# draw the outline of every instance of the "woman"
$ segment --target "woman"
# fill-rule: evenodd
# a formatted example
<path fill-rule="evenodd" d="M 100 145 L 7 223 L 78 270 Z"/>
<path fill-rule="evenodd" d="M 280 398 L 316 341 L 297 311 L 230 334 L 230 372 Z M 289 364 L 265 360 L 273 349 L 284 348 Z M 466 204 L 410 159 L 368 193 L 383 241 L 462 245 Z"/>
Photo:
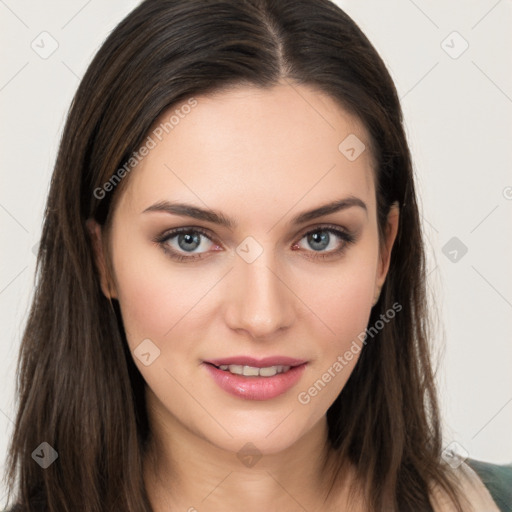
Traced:
<path fill-rule="evenodd" d="M 66 124 L 51 185 L 38 259 L 38 284 L 20 352 L 19 409 L 9 457 L 10 487 L 20 510 L 155 511 L 309 510 L 397 511 L 500 510 L 482 480 L 465 462 L 443 458 L 439 416 L 430 360 L 423 245 L 410 158 L 397 93 L 382 60 L 352 20 L 328 0 L 276 1 L 265 0 L 235 1 L 146 0 L 121 22 L 102 46 L 80 84 Z M 498 485 L 496 500 L 502 499 L 507 486 Z"/>

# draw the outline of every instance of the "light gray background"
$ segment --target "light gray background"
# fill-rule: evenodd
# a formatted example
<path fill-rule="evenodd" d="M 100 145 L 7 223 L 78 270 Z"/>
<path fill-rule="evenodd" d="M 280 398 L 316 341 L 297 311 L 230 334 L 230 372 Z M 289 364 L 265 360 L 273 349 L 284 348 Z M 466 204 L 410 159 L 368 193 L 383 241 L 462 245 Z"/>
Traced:
<path fill-rule="evenodd" d="M 337 2 L 359 24 L 385 60 L 401 96 L 415 166 L 425 231 L 428 240 L 429 284 L 440 312 L 435 347 L 445 351 L 439 362 L 438 380 L 445 428 L 445 446 L 457 441 L 459 451 L 473 458 L 499 463 L 512 462 L 512 314 L 512 248 L 511 225 L 512 197 L 512 129 L 512 81 L 509 34 L 512 18 L 511 0 L 452 1 L 434 0 L 354 0 Z M 27 0 L 0 0 L 0 32 L 2 55 L 0 74 L 1 142 L 0 234 L 1 240 L 0 293 L 1 336 L 0 449 L 2 463 L 13 424 L 16 357 L 32 291 L 35 266 L 34 247 L 38 241 L 49 182 L 67 109 L 84 70 L 106 36 L 139 1 L 131 0 L 88 0 L 31 2 Z M 56 51 L 44 60 L 31 47 L 32 42 L 42 50 L 51 48 L 50 36 L 39 36 L 45 30 L 59 43 Z M 469 249 L 462 255 L 460 242 Z M 445 245 L 456 236 L 455 246 Z"/>

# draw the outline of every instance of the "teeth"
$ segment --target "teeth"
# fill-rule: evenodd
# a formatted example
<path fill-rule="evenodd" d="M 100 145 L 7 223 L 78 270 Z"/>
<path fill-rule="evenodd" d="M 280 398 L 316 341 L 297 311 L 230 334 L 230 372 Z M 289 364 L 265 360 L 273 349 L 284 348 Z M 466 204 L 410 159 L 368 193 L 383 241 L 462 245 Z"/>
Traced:
<path fill-rule="evenodd" d="M 233 374 L 241 375 L 246 376 L 255 376 L 270 377 L 275 375 L 279 373 L 283 373 L 288 371 L 292 367 L 281 365 L 273 366 L 261 368 L 239 365 L 220 365 L 219 367 L 221 370 L 228 371 Z"/>
<path fill-rule="evenodd" d="M 277 367 L 267 367 L 265 368 L 261 368 L 259 371 L 259 375 L 264 377 L 268 377 L 273 376 L 277 374 Z"/>
<path fill-rule="evenodd" d="M 243 369 L 243 375 L 246 376 L 259 376 L 259 368 L 247 366 L 244 366 Z"/>

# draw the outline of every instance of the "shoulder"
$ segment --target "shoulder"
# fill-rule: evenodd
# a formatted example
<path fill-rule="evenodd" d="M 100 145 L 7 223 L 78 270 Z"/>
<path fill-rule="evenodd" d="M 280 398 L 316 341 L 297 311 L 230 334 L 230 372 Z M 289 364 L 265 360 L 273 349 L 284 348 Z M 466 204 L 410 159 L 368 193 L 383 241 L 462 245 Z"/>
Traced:
<path fill-rule="evenodd" d="M 512 463 L 507 465 L 500 465 L 469 459 L 465 461 L 478 476 L 489 492 L 501 512 L 512 512 Z"/>
<path fill-rule="evenodd" d="M 474 512 L 512 512 L 511 490 L 512 486 L 512 475 L 511 468 L 472 460 L 454 460 L 447 469 L 450 474 L 450 479 L 457 483 L 463 511 L 470 510 Z M 431 490 L 431 501 L 435 512 L 455 512 L 455 508 L 445 491 L 438 486 L 433 486 Z"/>

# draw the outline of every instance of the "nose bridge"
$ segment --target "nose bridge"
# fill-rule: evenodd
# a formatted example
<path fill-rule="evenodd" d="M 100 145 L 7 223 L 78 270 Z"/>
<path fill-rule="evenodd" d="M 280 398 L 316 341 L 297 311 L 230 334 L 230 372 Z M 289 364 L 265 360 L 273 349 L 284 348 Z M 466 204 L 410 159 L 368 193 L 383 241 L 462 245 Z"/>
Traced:
<path fill-rule="evenodd" d="M 286 280 L 284 275 L 280 275 L 280 271 L 273 253 L 270 248 L 264 248 L 258 243 L 259 247 L 250 240 L 238 247 L 234 271 L 232 277 L 235 293 L 231 294 L 232 302 L 229 306 L 229 324 L 232 329 L 245 329 L 255 337 L 266 336 L 279 329 L 290 325 L 293 313 L 293 295 L 285 284 Z"/>

